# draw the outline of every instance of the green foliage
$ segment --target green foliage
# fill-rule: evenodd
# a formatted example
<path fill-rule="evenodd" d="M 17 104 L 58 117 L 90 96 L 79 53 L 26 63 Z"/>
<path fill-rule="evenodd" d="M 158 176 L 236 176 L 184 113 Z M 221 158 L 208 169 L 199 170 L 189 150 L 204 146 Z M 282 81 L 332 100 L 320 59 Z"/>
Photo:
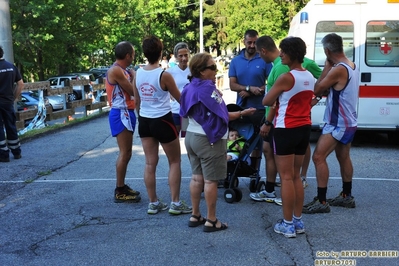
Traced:
<path fill-rule="evenodd" d="M 20 68 L 26 82 L 32 82 L 46 79 L 50 76 L 68 72 L 85 71 L 92 67 L 103 65 L 110 65 L 114 61 L 113 54 L 113 48 L 119 42 L 125 40 L 132 42 L 136 49 L 136 63 L 143 63 L 144 59 L 141 50 L 141 42 L 144 37 L 151 34 L 160 37 L 164 44 L 164 56 L 172 53 L 174 45 L 180 41 L 187 41 L 193 53 L 198 52 L 199 42 L 199 0 L 133 0 L 127 1 L 105 0 L 69 0 L 12 0 L 10 4 L 12 31 L 15 62 Z M 228 48 L 235 48 L 242 43 L 243 35 L 246 29 L 256 29 L 260 35 L 269 35 L 278 40 L 282 39 L 287 33 L 290 19 L 308 0 L 297 1 L 293 0 L 218 0 L 203 2 L 204 45 L 207 51 L 217 51 L 217 55 Z"/>

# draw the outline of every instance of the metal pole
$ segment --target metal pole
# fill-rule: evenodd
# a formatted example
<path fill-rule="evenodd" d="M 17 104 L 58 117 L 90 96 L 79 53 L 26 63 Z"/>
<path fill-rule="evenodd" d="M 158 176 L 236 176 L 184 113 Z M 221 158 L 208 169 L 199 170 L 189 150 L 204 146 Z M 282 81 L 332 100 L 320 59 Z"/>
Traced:
<path fill-rule="evenodd" d="M 204 51 L 203 36 L 203 0 L 200 0 L 200 16 L 199 20 L 200 30 L 200 52 L 202 53 Z"/>
<path fill-rule="evenodd" d="M 0 0 L 0 44 L 2 47 L 4 51 L 4 59 L 12 63 L 14 63 L 13 47 L 11 29 L 11 23 L 10 14 L 9 1 L 7 0 Z"/>

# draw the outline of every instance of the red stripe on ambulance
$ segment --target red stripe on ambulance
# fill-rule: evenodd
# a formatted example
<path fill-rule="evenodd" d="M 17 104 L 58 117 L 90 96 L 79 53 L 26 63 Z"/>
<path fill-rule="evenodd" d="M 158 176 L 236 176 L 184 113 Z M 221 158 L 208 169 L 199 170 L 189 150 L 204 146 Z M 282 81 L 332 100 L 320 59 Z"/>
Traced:
<path fill-rule="evenodd" d="M 360 86 L 359 89 L 359 97 L 362 98 L 399 98 L 399 86 Z"/>

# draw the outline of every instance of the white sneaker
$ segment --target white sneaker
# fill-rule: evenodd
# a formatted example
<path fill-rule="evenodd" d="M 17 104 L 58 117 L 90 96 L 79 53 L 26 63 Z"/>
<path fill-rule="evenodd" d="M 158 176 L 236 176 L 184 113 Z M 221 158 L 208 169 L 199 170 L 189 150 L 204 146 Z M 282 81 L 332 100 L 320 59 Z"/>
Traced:
<path fill-rule="evenodd" d="M 256 193 L 250 193 L 251 200 L 252 199 L 256 201 L 264 201 L 272 203 L 276 203 L 278 205 L 282 205 L 282 201 L 281 198 L 277 198 L 275 192 L 276 191 L 270 192 L 270 193 L 264 190 L 263 191 Z"/>

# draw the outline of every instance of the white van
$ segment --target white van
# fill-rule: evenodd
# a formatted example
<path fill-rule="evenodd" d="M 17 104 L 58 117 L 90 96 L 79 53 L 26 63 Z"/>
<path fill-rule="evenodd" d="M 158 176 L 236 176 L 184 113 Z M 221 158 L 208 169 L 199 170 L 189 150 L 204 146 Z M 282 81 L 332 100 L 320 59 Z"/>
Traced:
<path fill-rule="evenodd" d="M 343 37 L 345 54 L 359 67 L 360 73 L 358 111 L 358 129 L 382 130 L 387 132 L 391 136 L 397 139 L 399 127 L 399 0 L 312 0 L 292 19 L 288 35 L 301 37 L 307 45 L 307 57 L 315 60 L 321 68 L 324 64 L 325 56 L 321 41 L 324 36 L 330 33 L 335 33 Z M 325 103 L 325 98 L 312 108 L 312 122 L 314 128 L 321 128 L 323 124 L 323 118 Z"/>

